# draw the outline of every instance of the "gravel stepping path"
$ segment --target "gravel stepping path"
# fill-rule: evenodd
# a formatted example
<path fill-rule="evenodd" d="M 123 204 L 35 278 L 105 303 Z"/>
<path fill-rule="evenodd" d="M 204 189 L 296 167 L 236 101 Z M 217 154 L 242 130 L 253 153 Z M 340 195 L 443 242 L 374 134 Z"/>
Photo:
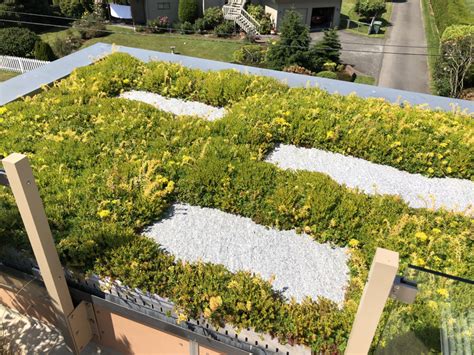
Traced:
<path fill-rule="evenodd" d="M 187 115 L 198 116 L 207 120 L 212 121 L 220 119 L 225 115 L 226 111 L 224 108 L 220 108 L 193 101 L 187 101 L 180 99 L 168 98 L 154 93 L 143 91 L 130 91 L 121 94 L 120 97 L 131 100 L 140 101 L 151 105 L 163 111 L 178 115 Z"/>
<path fill-rule="evenodd" d="M 172 208 L 168 216 L 145 230 L 144 234 L 154 239 L 177 258 L 191 262 L 199 260 L 216 264 L 222 264 L 232 272 L 243 270 L 251 271 L 268 280 L 274 275 L 273 288 L 284 292 L 285 296 L 294 297 L 300 302 L 306 295 L 316 300 L 319 295 L 342 304 L 350 272 L 347 265 L 348 257 L 345 248 L 333 248 L 328 244 L 317 243 L 307 234 L 297 234 L 294 230 L 282 231 L 265 227 L 255 223 L 251 219 L 227 213 L 216 209 L 206 208 L 177 203 Z"/>
<path fill-rule="evenodd" d="M 430 178 L 417 174 L 412 174 L 389 166 L 373 163 L 362 159 L 329 152 L 313 148 L 303 148 L 292 145 L 280 145 L 267 157 L 266 161 L 275 164 L 284 169 L 303 170 L 324 173 L 328 175 L 337 182 L 352 188 L 357 188 L 368 194 L 383 194 L 398 195 L 410 206 L 416 208 L 432 208 L 436 209 L 443 208 L 472 215 L 474 203 L 474 182 L 467 180 L 452 178 Z"/>

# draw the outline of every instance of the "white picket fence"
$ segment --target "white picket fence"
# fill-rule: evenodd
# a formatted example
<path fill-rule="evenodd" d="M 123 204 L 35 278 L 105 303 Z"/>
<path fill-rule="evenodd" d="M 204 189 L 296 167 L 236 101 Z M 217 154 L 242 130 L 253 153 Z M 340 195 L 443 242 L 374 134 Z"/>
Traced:
<path fill-rule="evenodd" d="M 36 69 L 45 65 L 51 62 L 45 61 L 27 58 L 18 57 L 10 56 L 4 56 L 0 55 L 0 69 L 3 70 L 23 73 L 29 71 Z"/>

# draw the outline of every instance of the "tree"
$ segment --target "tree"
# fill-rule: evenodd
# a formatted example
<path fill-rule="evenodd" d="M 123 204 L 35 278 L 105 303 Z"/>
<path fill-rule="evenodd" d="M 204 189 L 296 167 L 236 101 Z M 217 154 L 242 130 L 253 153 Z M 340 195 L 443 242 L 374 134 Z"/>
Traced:
<path fill-rule="evenodd" d="M 80 18 L 84 13 L 89 12 L 94 12 L 94 0 L 57 0 L 61 11 L 65 16 L 76 18 Z"/>
<path fill-rule="evenodd" d="M 365 18 L 376 17 L 374 16 L 380 15 L 386 11 L 386 5 L 385 0 L 357 0 L 355 6 L 355 12 L 361 16 Z"/>
<path fill-rule="evenodd" d="M 309 60 L 309 47 L 310 43 L 309 28 L 302 23 L 300 15 L 295 10 L 291 10 L 286 13 L 283 19 L 281 27 L 281 33 L 280 40 L 270 46 L 267 55 L 267 61 L 270 67 L 279 70 L 291 65 L 297 65 L 308 68 Z"/>
<path fill-rule="evenodd" d="M 441 37 L 440 50 L 440 56 L 437 62 L 436 66 L 435 85 L 439 94 L 456 98 L 460 96 L 464 87 L 464 82 L 472 67 L 473 57 L 474 25 L 454 25 L 446 28 Z"/>
<path fill-rule="evenodd" d="M 312 47 L 310 52 L 311 54 L 310 58 L 311 62 L 311 69 L 317 72 L 323 70 L 325 63 L 331 62 L 336 64 L 340 64 L 340 51 L 342 47 L 336 29 L 325 30 L 323 38 Z"/>
<path fill-rule="evenodd" d="M 178 15 L 180 22 L 187 22 L 194 23 L 194 22 L 198 17 L 198 5 L 197 0 L 179 0 L 178 9 Z"/>

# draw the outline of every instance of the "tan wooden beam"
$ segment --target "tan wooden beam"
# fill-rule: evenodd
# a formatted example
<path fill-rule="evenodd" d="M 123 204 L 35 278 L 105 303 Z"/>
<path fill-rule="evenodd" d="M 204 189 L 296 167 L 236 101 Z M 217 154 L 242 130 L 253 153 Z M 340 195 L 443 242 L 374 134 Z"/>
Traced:
<path fill-rule="evenodd" d="M 75 310 L 66 281 L 64 272 L 57 252 L 41 198 L 27 157 L 21 154 L 13 153 L 1 161 L 7 175 L 9 184 L 16 201 L 22 219 L 45 285 L 57 315 L 57 326 L 62 332 L 68 345 L 77 353 L 84 347 L 84 339 L 89 338 L 86 343 L 91 339 L 91 331 L 87 316 L 84 316 L 85 309 L 83 305 Z"/>
<path fill-rule="evenodd" d="M 350 335 L 345 354 L 355 355 L 356 354 L 367 354 L 369 350 L 385 305 L 390 293 L 399 265 L 399 253 L 381 248 L 377 248 L 369 273 L 367 282 L 362 295 Z"/>

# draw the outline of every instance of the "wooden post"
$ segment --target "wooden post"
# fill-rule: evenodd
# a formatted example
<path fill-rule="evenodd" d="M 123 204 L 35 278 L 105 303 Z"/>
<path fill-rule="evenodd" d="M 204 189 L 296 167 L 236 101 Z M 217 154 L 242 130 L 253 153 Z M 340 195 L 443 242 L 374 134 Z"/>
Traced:
<path fill-rule="evenodd" d="M 13 153 L 2 160 L 9 184 L 14 196 L 44 282 L 57 314 L 58 327 L 61 331 L 68 345 L 77 353 L 88 343 L 92 336 L 92 332 L 86 316 L 84 319 L 85 309 L 81 303 L 75 310 L 65 278 L 65 274 L 59 259 L 40 195 L 27 157 L 21 154 Z"/>
<path fill-rule="evenodd" d="M 390 293 L 399 265 L 399 253 L 385 249 L 377 248 L 369 273 L 367 282 L 364 289 L 353 325 L 346 350 L 345 354 L 355 355 L 356 354 L 367 354 L 369 350 L 385 305 Z"/>

